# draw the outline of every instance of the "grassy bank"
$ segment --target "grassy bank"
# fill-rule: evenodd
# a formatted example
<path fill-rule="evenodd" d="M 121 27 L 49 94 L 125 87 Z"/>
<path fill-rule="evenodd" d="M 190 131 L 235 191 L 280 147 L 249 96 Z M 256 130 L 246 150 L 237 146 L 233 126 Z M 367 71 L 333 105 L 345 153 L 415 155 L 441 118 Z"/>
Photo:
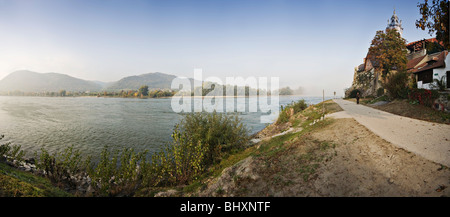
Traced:
<path fill-rule="evenodd" d="M 168 196 L 241 196 L 239 193 L 231 195 L 226 193 L 225 189 L 235 188 L 235 192 L 240 192 L 244 195 L 255 184 L 250 177 L 255 176 L 257 169 L 247 165 L 262 165 L 270 169 L 264 171 L 263 173 L 266 180 L 265 185 L 289 185 L 295 179 L 299 177 L 304 180 L 308 180 L 312 174 L 313 175 L 319 164 L 331 157 L 334 153 L 329 151 L 335 146 L 332 142 L 324 142 L 309 138 L 309 134 L 334 122 L 328 119 L 321 121 L 323 106 L 325 109 L 325 115 L 343 110 L 338 105 L 330 100 L 316 105 L 311 106 L 302 111 L 289 114 L 286 121 L 274 123 L 268 126 L 254 137 L 261 138 L 260 142 L 244 150 L 229 156 L 206 172 L 202 178 L 189 185 L 176 188 L 176 193 L 169 194 Z M 249 195 L 252 196 L 275 196 L 273 195 Z M 295 168 L 295 171 L 285 170 L 288 168 Z M 293 157 L 288 153 L 298 153 Z M 290 107 L 287 107 L 284 112 L 289 111 Z M 247 168 L 242 168 L 244 164 Z"/>
<path fill-rule="evenodd" d="M 8 165 L 4 163 L 0 163 L 0 197 L 68 197 L 72 196 L 72 195 L 61 189 L 53 185 L 48 179 L 26 172 L 19 170 Z"/>
<path fill-rule="evenodd" d="M 317 121 L 322 113 L 322 104 L 318 104 L 291 116 L 286 123 L 275 123 L 260 132 L 260 142 L 253 146 L 224 160 L 222 166 L 213 169 L 209 176 L 183 188 L 177 188 L 175 193 L 161 194 L 161 196 L 240 197 L 306 197 L 329 196 L 336 197 L 411 196 L 449 196 L 450 192 L 446 189 L 450 182 L 450 169 L 392 145 L 352 119 L 326 119 L 322 121 Z M 325 105 L 326 113 L 338 112 L 342 109 L 335 103 L 328 101 Z"/>

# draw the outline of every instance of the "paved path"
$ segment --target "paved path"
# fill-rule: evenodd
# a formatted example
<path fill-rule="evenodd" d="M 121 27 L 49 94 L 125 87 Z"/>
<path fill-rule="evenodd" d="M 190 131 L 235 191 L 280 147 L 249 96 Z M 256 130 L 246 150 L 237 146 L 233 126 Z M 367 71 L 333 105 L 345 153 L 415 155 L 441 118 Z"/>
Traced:
<path fill-rule="evenodd" d="M 334 101 L 341 106 L 344 111 L 330 115 L 331 117 L 340 118 L 347 118 L 351 117 L 382 138 L 391 143 L 399 147 L 435 162 L 450 167 L 450 125 L 434 123 L 413 119 L 396 115 L 351 102 L 345 100 L 339 99 Z"/>

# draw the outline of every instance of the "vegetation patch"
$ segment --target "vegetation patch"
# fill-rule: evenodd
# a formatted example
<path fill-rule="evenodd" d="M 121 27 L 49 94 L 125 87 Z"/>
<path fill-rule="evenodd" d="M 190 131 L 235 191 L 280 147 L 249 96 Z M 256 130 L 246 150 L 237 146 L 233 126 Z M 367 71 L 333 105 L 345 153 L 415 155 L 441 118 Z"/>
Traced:
<path fill-rule="evenodd" d="M 291 117 L 296 114 L 308 108 L 308 105 L 307 105 L 305 100 L 300 100 L 296 102 L 292 102 L 291 104 L 284 106 L 286 107 L 281 106 L 281 111 L 277 120 L 276 124 L 282 124 L 288 122 L 290 118 Z"/>
<path fill-rule="evenodd" d="M 240 157 L 234 153 L 244 153 L 242 151 L 249 140 L 248 131 L 236 115 L 215 113 L 194 113 L 186 115 L 182 122 L 176 125 L 172 135 L 173 141 L 165 146 L 163 150 L 150 156 L 145 152 L 136 152 L 132 149 L 126 148 L 120 151 L 111 152 L 106 145 L 98 158 L 87 157 L 83 159 L 80 152 L 70 146 L 61 152 L 50 153 L 42 148 L 40 154 L 35 153 L 35 162 L 37 173 L 49 179 L 55 184 L 80 196 L 134 196 L 137 191 L 139 196 L 145 196 L 144 193 L 154 194 L 155 189 L 159 190 L 168 187 L 176 187 L 193 183 L 203 176 L 214 165 L 226 166 L 237 161 Z M 8 143 L 0 146 L 1 156 L 10 162 L 18 165 L 22 164 L 24 153 L 20 150 L 20 146 L 12 146 Z M 223 158 L 228 160 L 222 163 Z"/>
<path fill-rule="evenodd" d="M 438 123 L 450 124 L 450 114 L 446 112 L 434 110 L 434 109 L 423 105 L 411 103 L 407 100 L 395 100 L 387 104 L 373 107 L 374 108 L 391 113 L 402 116 L 421 120 Z"/>
<path fill-rule="evenodd" d="M 44 178 L 16 169 L 5 164 L 0 162 L 0 197 L 68 197 L 73 196 L 68 193 L 52 185 L 50 181 Z"/>

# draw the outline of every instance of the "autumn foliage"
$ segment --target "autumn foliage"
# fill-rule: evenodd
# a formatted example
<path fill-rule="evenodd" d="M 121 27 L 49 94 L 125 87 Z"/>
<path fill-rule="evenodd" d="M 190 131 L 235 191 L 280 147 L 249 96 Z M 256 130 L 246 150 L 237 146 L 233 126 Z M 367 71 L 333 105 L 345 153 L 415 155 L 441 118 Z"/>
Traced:
<path fill-rule="evenodd" d="M 436 0 L 428 1 L 430 0 L 425 0 L 424 3 L 419 3 L 418 6 L 420 13 L 422 17 L 418 20 L 416 20 L 416 27 L 424 30 L 428 29 L 430 35 L 436 34 L 436 39 L 441 42 L 443 42 L 444 46 L 448 49 L 450 49 L 449 34 L 449 4 L 450 4 L 448 0 Z"/>
<path fill-rule="evenodd" d="M 377 31 L 369 49 L 369 56 L 375 63 L 374 65 L 377 70 L 382 72 L 383 78 L 387 75 L 392 71 L 399 71 L 403 72 L 406 71 L 407 65 L 407 57 L 406 40 L 401 37 L 399 33 L 395 30 L 389 30 L 383 31 Z"/>

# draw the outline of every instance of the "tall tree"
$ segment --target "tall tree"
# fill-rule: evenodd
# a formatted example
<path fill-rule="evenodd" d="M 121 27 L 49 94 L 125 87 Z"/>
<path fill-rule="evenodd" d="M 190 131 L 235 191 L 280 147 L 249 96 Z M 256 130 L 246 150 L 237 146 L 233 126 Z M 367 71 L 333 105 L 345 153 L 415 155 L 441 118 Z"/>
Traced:
<path fill-rule="evenodd" d="M 420 29 L 424 30 L 428 29 L 430 35 L 436 32 L 436 37 L 439 41 L 443 42 L 445 47 L 448 49 L 450 49 L 449 17 L 449 4 L 450 4 L 448 0 L 425 0 L 424 4 L 419 2 L 418 7 L 422 16 L 419 20 L 416 20 L 416 28 L 420 28 Z"/>
<path fill-rule="evenodd" d="M 403 72 L 406 71 L 407 65 L 407 60 L 406 56 L 407 52 L 406 44 L 406 40 L 401 37 L 399 33 L 395 30 L 389 30 L 383 31 L 377 31 L 375 36 L 369 49 L 369 55 L 368 55 L 376 69 L 382 72 L 383 77 L 384 77 L 394 70 Z"/>
<path fill-rule="evenodd" d="M 147 85 L 144 85 L 140 87 L 138 92 L 144 96 L 148 96 L 149 88 Z"/>

